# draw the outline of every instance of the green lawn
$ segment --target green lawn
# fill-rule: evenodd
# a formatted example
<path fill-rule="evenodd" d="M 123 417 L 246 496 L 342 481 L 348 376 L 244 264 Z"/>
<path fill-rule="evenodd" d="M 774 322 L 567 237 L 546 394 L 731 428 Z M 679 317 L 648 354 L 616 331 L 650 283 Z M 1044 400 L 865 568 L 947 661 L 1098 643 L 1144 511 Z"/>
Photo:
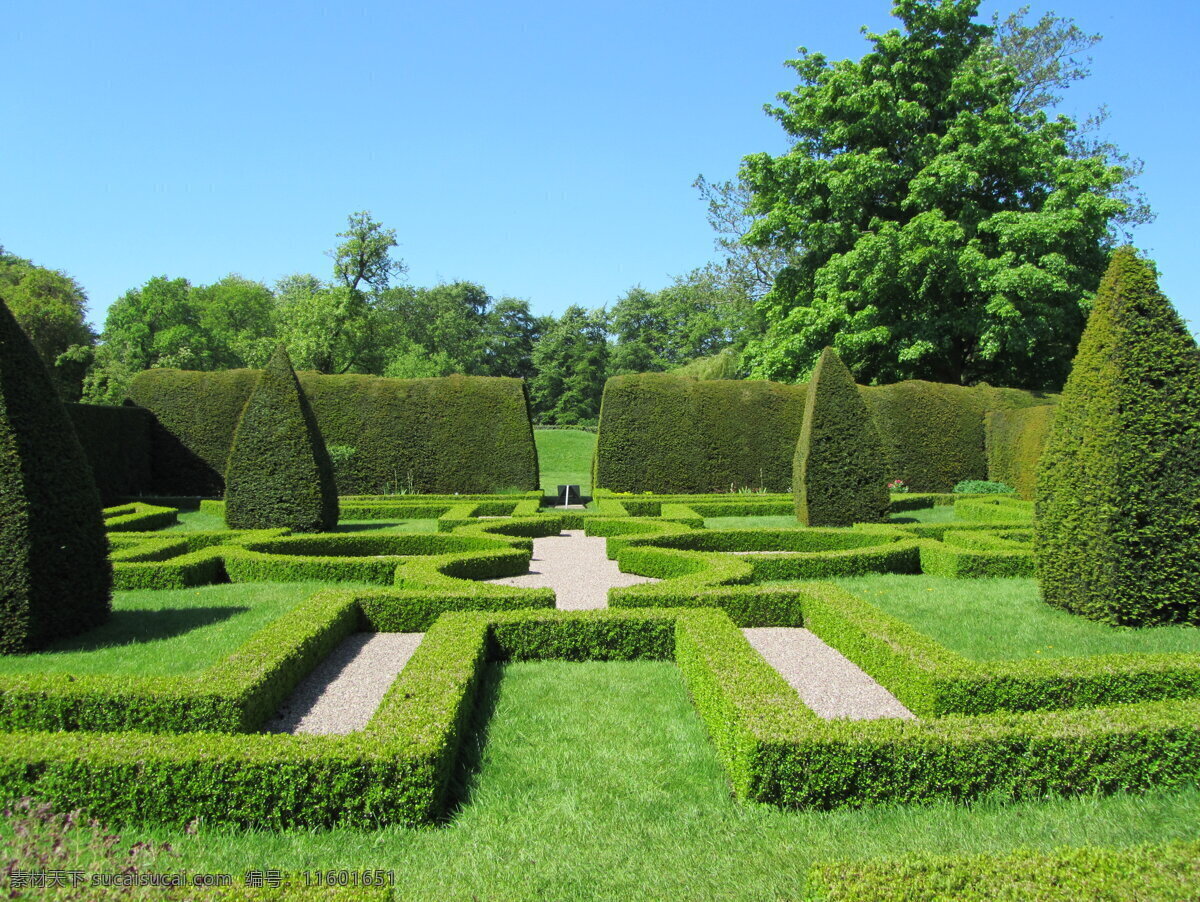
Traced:
<path fill-rule="evenodd" d="M 958 653 L 976 660 L 993 660 L 1121 653 L 1185 652 L 1200 653 L 1200 627 L 1176 626 L 1136 629 L 1111 627 L 1067 612 L 1043 603 L 1035 579 L 954 579 L 938 577 L 884 574 L 838 579 L 838 583 Z"/>
<path fill-rule="evenodd" d="M 539 476 L 541 489 L 545 495 L 555 495 L 557 485 L 573 484 L 581 486 L 581 491 L 585 496 L 591 493 L 591 463 L 596 441 L 596 434 L 582 430 L 562 429 L 535 429 L 534 434 L 539 460 Z"/>
<path fill-rule="evenodd" d="M 0 656 L 0 675 L 40 672 L 83 674 L 178 675 L 198 672 L 210 666 L 244 643 L 250 636 L 322 588 L 348 588 L 345 582 L 301 582 L 228 584 L 173 590 L 143 590 L 114 592 L 112 615 L 106 623 L 84 634 L 60 641 L 39 653 Z"/>
<path fill-rule="evenodd" d="M 793 515 L 778 515 L 776 516 L 753 516 L 711 517 L 705 518 L 705 527 L 711 529 L 738 529 L 763 528 L 770 529 L 799 527 L 800 525 Z M 897 523 L 933 523 L 956 522 L 954 506 L 945 505 L 892 514 L 891 521 Z"/>
<path fill-rule="evenodd" d="M 808 865 L 815 860 L 903 855 L 911 851 L 976 852 L 1089 844 L 1119 846 L 1192 837 L 1200 817 L 1200 790 L 964 806 L 946 804 L 822 812 L 789 812 L 731 800 L 726 781 L 674 665 L 661 662 L 586 663 L 537 662 L 491 668 L 466 770 L 457 778 L 462 804 L 447 824 L 438 828 L 269 832 L 129 828 L 121 831 L 124 840 L 169 841 L 175 851 L 154 870 L 241 873 L 249 869 L 381 868 L 395 871 L 397 899 L 563 900 L 578 899 L 797 899 Z"/>
<path fill-rule="evenodd" d="M 437 519 L 409 519 L 407 520 L 341 520 L 333 531 L 338 532 L 365 531 L 419 533 L 437 532 Z M 179 523 L 167 528 L 162 532 L 222 531 L 227 528 L 222 516 L 198 511 L 179 512 Z"/>

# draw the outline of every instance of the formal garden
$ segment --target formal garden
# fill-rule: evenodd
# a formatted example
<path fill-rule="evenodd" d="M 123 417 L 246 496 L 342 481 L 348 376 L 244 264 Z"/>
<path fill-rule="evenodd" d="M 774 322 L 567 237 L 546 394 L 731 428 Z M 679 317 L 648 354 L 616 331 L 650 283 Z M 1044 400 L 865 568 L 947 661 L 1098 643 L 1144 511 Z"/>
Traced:
<path fill-rule="evenodd" d="M 147 891 L 155 898 L 195 898 L 196 886 L 86 886 L 91 874 L 184 875 L 218 898 L 907 898 L 1184 899 L 1200 889 L 1200 514 L 1200 356 L 1148 267 L 1129 251 L 1115 253 L 1062 394 L 912 381 L 860 388 L 832 348 L 803 385 L 642 374 L 608 380 L 598 431 L 532 428 L 525 385 L 518 379 L 458 376 L 416 380 L 296 373 L 282 345 L 264 369 L 209 372 L 155 369 L 135 377 L 126 406 L 62 405 L 35 351 L 5 307 L 0 319 L 4 586 L 0 608 L 0 790 L 7 804 L 8 888 L 19 898 L 44 894 L 47 872 L 64 898 Z M 355 667 L 376 679 L 375 695 L 341 681 Z M 584 504 L 558 504 L 562 484 L 581 486 Z"/>

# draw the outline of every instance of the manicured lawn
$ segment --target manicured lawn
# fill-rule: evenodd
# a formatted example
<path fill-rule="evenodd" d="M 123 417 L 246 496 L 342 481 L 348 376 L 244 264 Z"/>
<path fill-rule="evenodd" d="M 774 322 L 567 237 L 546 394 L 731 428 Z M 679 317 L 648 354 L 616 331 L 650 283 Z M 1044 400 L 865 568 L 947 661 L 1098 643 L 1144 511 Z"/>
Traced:
<path fill-rule="evenodd" d="M 424 533 L 437 531 L 437 519 L 410 519 L 408 520 L 340 520 L 334 531 L 339 532 L 375 531 L 388 532 Z M 222 531 L 227 528 L 222 516 L 198 511 L 179 512 L 178 518 L 179 523 L 162 531 L 164 532 L 215 531 Z"/>
<path fill-rule="evenodd" d="M 581 430 L 565 429 L 535 429 L 534 435 L 539 461 L 539 475 L 541 490 L 546 495 L 555 495 L 557 485 L 575 484 L 581 486 L 581 491 L 585 496 L 591 493 L 591 465 L 597 434 Z"/>
<path fill-rule="evenodd" d="M 301 582 L 228 584 L 173 590 L 145 590 L 114 592 L 112 615 L 105 624 L 84 634 L 61 641 L 43 651 L 31 654 L 0 656 L 0 675 L 40 672 L 85 674 L 178 675 L 204 670 L 245 642 L 250 636 L 322 588 L 348 588 L 348 583 Z"/>
<path fill-rule="evenodd" d="M 458 780 L 463 803 L 446 825 L 438 828 L 264 832 L 126 828 L 122 838 L 170 841 L 176 852 L 154 870 L 241 873 L 251 869 L 381 868 L 395 871 L 397 899 L 541 900 L 546 899 L 797 899 L 809 864 L 815 860 L 902 855 L 910 851 L 975 852 L 1090 844 L 1119 846 L 1192 837 L 1200 817 L 1199 790 L 995 804 L 888 807 L 830 812 L 789 812 L 732 801 L 722 772 L 673 664 L 658 662 L 586 663 L 537 662 L 492 668 L 468 767 Z"/>
<path fill-rule="evenodd" d="M 895 513 L 890 516 L 891 521 L 899 523 L 938 523 L 955 522 L 957 519 L 953 505 L 942 505 Z"/>
<path fill-rule="evenodd" d="M 705 527 L 713 530 L 764 528 L 774 529 L 781 528 L 797 528 L 801 526 L 794 515 L 779 515 L 777 516 L 745 516 L 723 517 L 707 517 L 704 521 Z"/>
<path fill-rule="evenodd" d="M 836 582 L 964 656 L 978 660 L 1016 659 L 1117 653 L 1200 652 L 1200 627 L 1178 626 L 1136 629 L 1111 627 L 1042 603 L 1035 579 L 954 579 L 921 575 L 878 575 L 840 579 Z"/>
<path fill-rule="evenodd" d="M 705 518 L 705 527 L 711 529 L 789 528 L 801 526 L 793 515 L 778 515 L 776 516 L 757 516 L 711 517 Z M 956 521 L 954 507 L 947 505 L 902 512 L 891 515 L 891 521 L 897 523 L 940 523 Z"/>

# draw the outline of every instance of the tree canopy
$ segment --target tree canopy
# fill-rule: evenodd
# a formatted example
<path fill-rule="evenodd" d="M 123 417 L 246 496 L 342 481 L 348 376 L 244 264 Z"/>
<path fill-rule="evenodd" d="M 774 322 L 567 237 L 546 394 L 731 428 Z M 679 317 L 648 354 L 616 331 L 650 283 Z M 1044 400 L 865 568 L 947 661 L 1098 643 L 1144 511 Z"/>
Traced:
<path fill-rule="evenodd" d="M 1130 209 L 1121 192 L 1130 172 L 1101 153 L 1079 154 L 1078 125 L 1064 116 L 1049 119 L 1016 67 L 994 48 L 992 27 L 974 21 L 979 0 L 896 0 L 893 11 L 903 27 L 867 37 L 873 47 L 862 59 L 833 62 L 805 49 L 790 63 L 801 83 L 770 110 L 792 140 L 790 151 L 776 157 L 759 153 L 746 158 L 741 172 L 755 220 L 744 240 L 752 246 L 787 252 L 789 259 L 758 306 L 766 331 L 748 342 L 744 359 L 754 376 L 797 381 L 808 376 L 825 345 L 834 346 L 860 382 L 889 382 L 912 378 L 958 383 L 988 382 L 1026 388 L 1061 387 L 1112 244 L 1110 226 Z M 1051 88 L 1066 76 L 1061 69 L 1043 74 Z"/>

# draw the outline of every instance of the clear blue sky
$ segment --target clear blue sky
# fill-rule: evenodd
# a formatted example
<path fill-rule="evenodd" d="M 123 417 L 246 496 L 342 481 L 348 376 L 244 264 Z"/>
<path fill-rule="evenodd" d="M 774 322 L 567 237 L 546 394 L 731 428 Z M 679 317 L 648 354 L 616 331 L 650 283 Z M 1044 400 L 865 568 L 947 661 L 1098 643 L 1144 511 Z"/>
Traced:
<path fill-rule="evenodd" d="M 783 132 L 761 109 L 796 80 L 783 64 L 801 44 L 835 58 L 860 57 L 867 49 L 858 27 L 890 28 L 889 0 L 697 2 L 579 4 L 520 0 L 498 3 L 115 3 L 20 3 L 7 7 L 0 37 L 0 84 L 6 134 L 0 146 L 0 241 L 9 251 L 72 274 L 88 290 L 94 323 L 118 295 L 159 273 L 207 284 L 233 271 L 269 283 L 292 271 L 329 275 L 328 250 L 350 211 L 367 209 L 397 233 L 413 285 L 469 278 L 494 294 L 528 298 L 538 314 L 611 303 L 635 283 L 653 290 L 713 257 L 712 237 L 692 181 L 699 172 L 714 180 L 732 177 L 743 154 L 784 150 Z M 1134 237 L 1158 261 L 1164 289 L 1196 329 L 1200 317 L 1197 166 L 1200 14 L 1195 3 L 1058 0 L 1032 9 L 1053 10 L 1106 37 L 1093 54 L 1093 76 L 1070 90 L 1063 109 L 1081 118 L 1103 102 L 1112 112 L 1106 135 L 1146 164 L 1142 185 L 1159 218 Z M 983 15 L 1016 7 L 988 0 Z"/>

